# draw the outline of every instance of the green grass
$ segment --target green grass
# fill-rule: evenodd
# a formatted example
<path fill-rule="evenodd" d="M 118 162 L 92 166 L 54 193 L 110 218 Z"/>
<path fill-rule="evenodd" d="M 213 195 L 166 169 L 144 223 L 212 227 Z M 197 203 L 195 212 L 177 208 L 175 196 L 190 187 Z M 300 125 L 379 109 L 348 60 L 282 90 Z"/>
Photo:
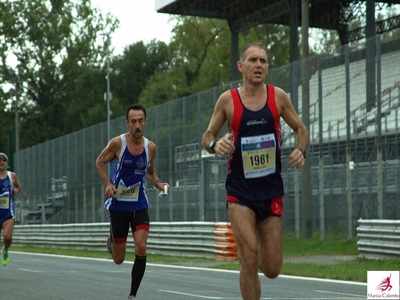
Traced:
<path fill-rule="evenodd" d="M 400 270 L 400 261 L 392 259 L 378 260 L 371 260 L 358 258 L 353 262 L 349 262 L 332 265 L 303 264 L 285 263 L 283 266 L 281 274 L 300 276 L 341 280 L 363 282 L 367 282 L 367 271 L 380 270 Z"/>
<path fill-rule="evenodd" d="M 282 269 L 281 274 L 351 281 L 363 282 L 367 282 L 367 271 L 378 270 L 400 270 L 400 260 L 391 259 L 379 260 L 372 260 L 357 258 L 358 253 L 356 240 L 348 241 L 345 234 L 341 233 L 330 233 L 326 235 L 325 241 L 321 242 L 317 234 L 310 239 L 296 239 L 293 233 L 286 233 L 284 240 L 284 254 L 285 258 L 304 256 L 354 255 L 355 259 L 347 262 L 332 264 L 296 263 L 290 262 L 284 262 Z M 205 267 L 209 267 L 221 269 L 240 270 L 240 265 L 238 261 L 219 261 L 209 258 L 193 257 L 175 256 L 148 254 L 147 259 L 148 263 L 180 264 L 184 264 Z M 11 250 L 16 251 L 53 254 L 100 258 L 110 259 L 110 256 L 106 250 L 102 251 L 96 251 L 73 249 L 45 248 L 35 247 L 24 247 L 12 245 Z M 133 261 L 135 257 L 133 253 L 126 253 L 126 260 Z"/>
<path fill-rule="evenodd" d="M 351 261 L 335 264 L 284 263 L 281 274 L 322 278 L 363 282 L 367 282 L 367 271 L 380 270 L 400 270 L 400 260 L 391 259 L 377 260 L 358 258 L 359 253 L 357 247 L 357 240 L 348 241 L 346 233 L 338 232 L 331 232 L 326 234 L 325 241 L 321 242 L 318 234 L 314 234 L 311 239 L 302 239 L 296 240 L 294 234 L 290 233 L 285 235 L 284 246 L 284 253 L 285 257 L 296 256 L 325 255 L 325 256 L 334 255 L 354 255 L 355 259 Z"/>
<path fill-rule="evenodd" d="M 284 239 L 284 254 L 285 258 L 307 256 L 322 256 L 324 257 L 342 255 L 349 255 L 354 256 L 354 260 L 335 264 L 325 263 L 327 264 L 307 263 L 300 263 L 284 262 L 281 272 L 281 274 L 289 275 L 341 280 L 361 282 L 367 282 L 367 271 L 380 270 L 400 270 L 400 260 L 391 259 L 377 260 L 366 259 L 357 257 L 359 253 L 357 247 L 357 240 L 348 241 L 346 234 L 340 233 L 330 233 L 326 235 L 325 241 L 321 242 L 317 233 L 310 239 L 302 239 L 296 240 L 294 233 L 286 233 Z M 239 263 L 233 263 L 217 266 L 219 268 L 235 270 L 239 270 Z"/>
<path fill-rule="evenodd" d="M 356 240 L 350 241 L 347 240 L 346 234 L 333 232 L 326 234 L 325 241 L 321 242 L 318 234 L 314 234 L 311 239 L 305 239 L 301 238 L 297 241 L 294 233 L 289 233 L 285 234 L 284 239 L 284 254 L 287 256 L 317 255 L 358 255 L 357 242 Z"/>

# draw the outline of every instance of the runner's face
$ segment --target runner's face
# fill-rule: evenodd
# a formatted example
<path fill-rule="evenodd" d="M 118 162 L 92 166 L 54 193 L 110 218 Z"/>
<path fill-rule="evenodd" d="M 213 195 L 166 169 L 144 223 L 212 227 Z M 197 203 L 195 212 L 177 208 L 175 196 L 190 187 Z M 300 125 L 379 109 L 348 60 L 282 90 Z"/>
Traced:
<path fill-rule="evenodd" d="M 130 110 L 128 115 L 128 119 L 126 122 L 129 129 L 130 135 L 135 139 L 141 139 L 143 136 L 144 128 L 146 125 L 147 121 L 145 118 L 144 112 L 141 110 Z"/>
<path fill-rule="evenodd" d="M 250 81 L 255 82 L 261 82 L 263 83 L 268 72 L 268 60 L 265 51 L 261 48 L 254 46 L 247 48 L 245 55 L 244 61 L 239 61 L 238 64 L 239 71 L 243 74 L 244 78 Z"/>
<path fill-rule="evenodd" d="M 6 170 L 8 163 L 8 162 L 4 156 L 0 156 L 0 171 L 2 171 Z"/>

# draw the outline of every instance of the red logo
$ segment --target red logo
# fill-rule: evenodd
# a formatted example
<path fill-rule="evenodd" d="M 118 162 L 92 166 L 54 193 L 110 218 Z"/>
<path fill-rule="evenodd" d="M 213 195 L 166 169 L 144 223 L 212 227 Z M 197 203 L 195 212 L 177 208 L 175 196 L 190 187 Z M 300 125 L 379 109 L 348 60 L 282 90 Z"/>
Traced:
<path fill-rule="evenodd" d="M 387 270 L 385 271 L 367 271 L 367 299 L 400 299 L 400 271 Z"/>
<path fill-rule="evenodd" d="M 392 289 L 392 285 L 390 285 L 391 278 L 391 274 L 390 272 L 390 276 L 383 279 L 379 285 L 377 286 L 375 290 L 378 290 L 382 292 L 386 291 L 390 291 Z"/>

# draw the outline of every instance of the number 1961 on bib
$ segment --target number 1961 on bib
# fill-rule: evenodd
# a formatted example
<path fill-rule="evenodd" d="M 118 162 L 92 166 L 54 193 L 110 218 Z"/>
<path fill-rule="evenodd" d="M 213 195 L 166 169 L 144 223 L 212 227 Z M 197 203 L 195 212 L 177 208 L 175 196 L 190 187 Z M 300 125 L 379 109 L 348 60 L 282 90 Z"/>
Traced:
<path fill-rule="evenodd" d="M 241 140 L 242 157 L 244 169 L 244 174 L 245 178 L 257 178 L 265 176 L 272 174 L 276 172 L 276 142 L 274 134 L 268 134 L 264 135 L 250 137 L 242 137 Z"/>

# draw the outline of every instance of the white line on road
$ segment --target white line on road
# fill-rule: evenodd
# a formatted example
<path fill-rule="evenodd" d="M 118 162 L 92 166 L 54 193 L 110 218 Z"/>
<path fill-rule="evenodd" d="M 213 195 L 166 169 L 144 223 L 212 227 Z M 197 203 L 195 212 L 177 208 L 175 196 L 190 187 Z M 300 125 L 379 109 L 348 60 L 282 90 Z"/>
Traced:
<path fill-rule="evenodd" d="M 316 292 L 331 294 L 342 295 L 354 297 L 359 297 L 361 299 L 365 299 L 365 296 L 367 295 L 360 295 L 345 293 L 341 293 L 328 291 L 320 290 L 313 290 Z"/>
<path fill-rule="evenodd" d="M 28 272 L 40 273 L 44 273 L 44 271 L 33 270 L 29 269 L 19 268 L 17 269 Z"/>
<path fill-rule="evenodd" d="M 223 300 L 228 298 L 218 297 L 214 297 L 199 295 L 187 293 L 180 292 L 168 290 L 161 290 L 159 289 L 158 291 L 174 294 L 176 294 L 188 296 L 197 298 L 210 299 L 216 299 Z M 238 299 L 243 299 L 241 298 L 233 298 L 235 299 L 230 298 L 231 300 Z"/>

